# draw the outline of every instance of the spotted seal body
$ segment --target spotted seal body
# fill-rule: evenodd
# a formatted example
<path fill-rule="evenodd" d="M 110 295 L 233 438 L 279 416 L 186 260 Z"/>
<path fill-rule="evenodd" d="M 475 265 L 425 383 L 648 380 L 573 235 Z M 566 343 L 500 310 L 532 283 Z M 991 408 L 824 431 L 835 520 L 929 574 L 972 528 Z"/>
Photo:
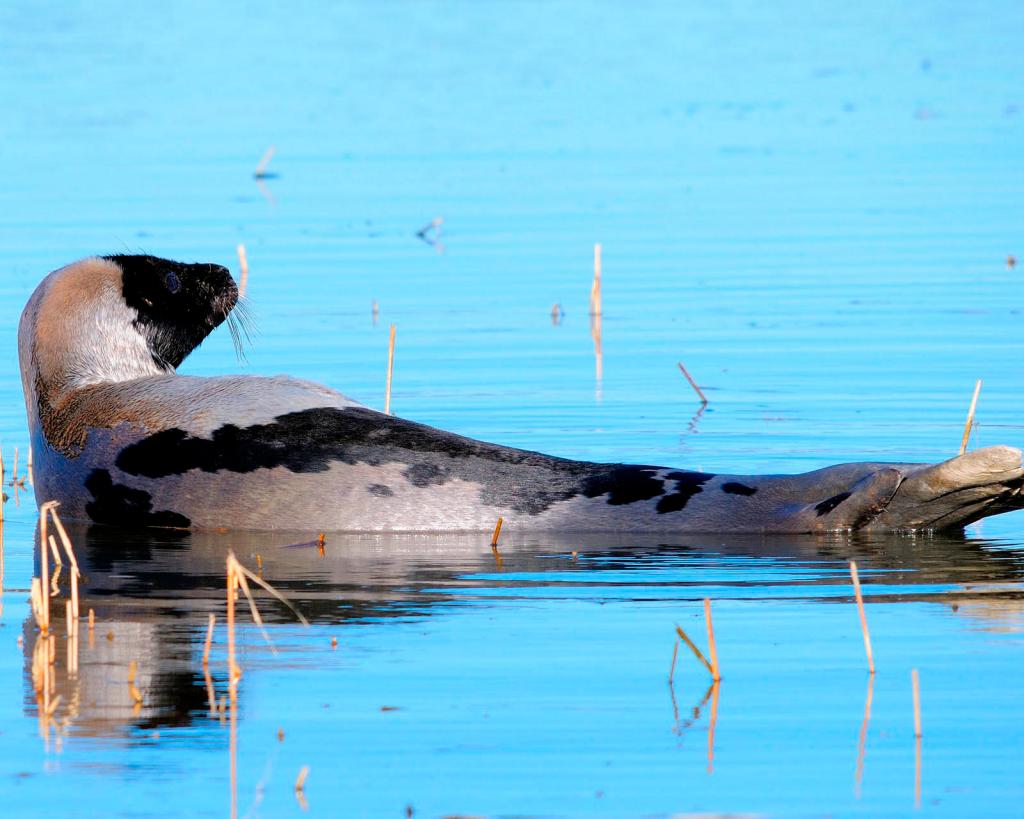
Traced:
<path fill-rule="evenodd" d="M 120 255 L 82 260 L 52 273 L 40 284 L 24 310 L 19 330 L 19 353 L 35 459 L 34 474 L 37 500 L 60 500 L 64 517 L 117 525 L 241 529 L 319 529 L 344 531 L 487 530 L 499 516 L 520 530 L 725 531 L 807 532 L 847 529 L 956 528 L 981 517 L 1023 506 L 1021 451 L 995 446 L 933 466 L 906 464 L 846 464 L 796 476 L 733 476 L 642 465 L 579 462 L 481 442 L 371 410 L 322 385 L 287 377 L 230 376 L 207 378 L 176 375 L 175 368 L 235 309 L 238 291 L 226 268 L 208 264 L 186 264 L 145 256 Z"/>

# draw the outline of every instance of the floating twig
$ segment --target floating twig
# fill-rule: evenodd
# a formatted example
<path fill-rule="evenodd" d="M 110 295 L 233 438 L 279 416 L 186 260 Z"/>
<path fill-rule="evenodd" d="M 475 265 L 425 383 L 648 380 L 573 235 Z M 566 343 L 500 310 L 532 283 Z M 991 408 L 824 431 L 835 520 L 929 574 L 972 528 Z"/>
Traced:
<path fill-rule="evenodd" d="M 699 397 L 703 405 L 707 405 L 709 401 L 696 382 L 689 373 L 681 361 L 676 363 L 678 367 L 691 386 L 695 391 Z"/>
<path fill-rule="evenodd" d="M 868 663 L 869 673 L 873 675 L 876 671 L 873 662 L 873 655 L 869 631 L 866 619 L 866 616 L 856 562 L 850 560 L 850 571 L 855 593 L 863 635 L 866 654 Z"/>
<path fill-rule="evenodd" d="M 982 380 L 978 378 L 974 391 L 970 405 L 960 449 L 958 454 L 963 455 L 966 451 L 970 434 L 974 425 L 974 417 L 977 403 L 982 385 Z"/>
<path fill-rule="evenodd" d="M 385 408 L 384 410 L 385 414 L 390 415 L 392 381 L 394 357 L 394 353 L 396 325 L 391 323 L 390 327 L 387 370 L 386 381 Z"/>
<path fill-rule="evenodd" d="M 267 173 L 266 169 L 276 150 L 276 145 L 270 145 L 256 167 L 253 174 L 254 178 L 258 180 L 270 178 L 274 175 Z"/>
<path fill-rule="evenodd" d="M 710 662 L 704 656 L 696 645 L 683 630 L 680 626 L 676 625 L 675 628 L 678 635 L 691 650 L 699 661 L 703 664 L 710 674 L 714 677 L 715 672 Z"/>

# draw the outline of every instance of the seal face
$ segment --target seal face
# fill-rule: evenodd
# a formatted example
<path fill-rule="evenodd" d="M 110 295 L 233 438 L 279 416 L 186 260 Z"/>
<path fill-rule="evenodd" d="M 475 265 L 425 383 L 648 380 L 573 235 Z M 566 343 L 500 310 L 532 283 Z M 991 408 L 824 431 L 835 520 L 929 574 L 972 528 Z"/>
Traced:
<path fill-rule="evenodd" d="M 324 386 L 287 377 L 231 376 L 204 378 L 177 375 L 176 367 L 225 320 L 238 341 L 239 292 L 227 269 L 217 264 L 176 262 L 149 255 L 119 254 L 82 260 L 47 275 L 29 300 L 19 326 L 19 353 L 35 462 L 36 500 L 59 500 L 65 517 L 119 525 L 206 528 L 378 530 L 491 530 L 498 516 L 519 529 L 696 532 L 798 532 L 869 528 L 955 528 L 984 516 L 1024 506 L 1020 450 L 993 446 L 938 465 L 845 464 L 795 476 L 731 476 L 645 465 L 580 462 L 481 442 L 369 409 Z"/>
<path fill-rule="evenodd" d="M 122 282 L 121 293 L 125 304 L 138 313 L 132 324 L 145 338 L 155 363 L 168 372 L 179 366 L 185 358 L 208 334 L 225 320 L 238 301 L 238 290 L 227 268 L 213 264 L 187 264 L 165 260 L 149 255 L 119 255 L 102 257 L 120 267 Z"/>

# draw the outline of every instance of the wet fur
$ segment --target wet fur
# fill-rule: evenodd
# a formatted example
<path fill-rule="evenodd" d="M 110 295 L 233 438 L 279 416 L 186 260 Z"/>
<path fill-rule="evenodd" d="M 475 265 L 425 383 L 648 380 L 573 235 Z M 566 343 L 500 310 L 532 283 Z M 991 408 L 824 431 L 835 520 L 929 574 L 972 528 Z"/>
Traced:
<path fill-rule="evenodd" d="M 224 269 L 213 265 L 186 265 L 145 256 L 85 259 L 49 275 L 29 300 L 19 330 L 19 350 L 34 452 L 37 500 L 59 499 L 66 517 L 110 524 L 188 528 L 382 530 L 487 530 L 499 516 L 520 530 L 607 531 L 825 531 L 838 529 L 959 527 L 971 519 L 1020 506 L 1020 452 L 999 446 L 936 467 L 908 464 L 847 464 L 796 476 L 730 476 L 642 465 L 579 462 L 480 442 L 368 409 L 323 386 L 286 377 L 185 377 L 173 368 L 236 307 L 237 291 Z"/>

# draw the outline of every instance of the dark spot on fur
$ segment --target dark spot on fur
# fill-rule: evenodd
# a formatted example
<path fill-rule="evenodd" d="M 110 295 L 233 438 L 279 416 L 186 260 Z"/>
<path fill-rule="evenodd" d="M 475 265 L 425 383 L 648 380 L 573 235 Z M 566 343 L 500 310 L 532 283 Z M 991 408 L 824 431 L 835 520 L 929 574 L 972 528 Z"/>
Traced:
<path fill-rule="evenodd" d="M 751 496 L 757 493 L 757 487 L 750 487 L 737 482 L 729 482 L 722 484 L 721 488 L 724 493 L 745 496 Z"/>
<path fill-rule="evenodd" d="M 152 511 L 152 499 L 148 492 L 113 483 L 109 471 L 101 469 L 94 469 L 87 478 L 85 485 L 95 499 L 86 505 L 86 513 L 96 523 L 127 526 L 147 526 L 187 528 L 191 525 L 191 520 L 183 515 L 170 511 Z"/>
<path fill-rule="evenodd" d="M 664 493 L 664 480 L 653 476 L 658 470 L 654 467 L 642 467 L 625 465 L 609 466 L 604 473 L 595 475 L 584 481 L 582 494 L 586 497 L 591 498 L 609 495 L 607 503 L 611 505 L 624 505 L 654 498 Z"/>
<path fill-rule="evenodd" d="M 659 514 L 682 511 L 689 501 L 694 495 L 703 492 L 702 485 L 712 478 L 713 474 L 697 472 L 684 472 L 675 471 L 667 473 L 666 478 L 677 482 L 675 492 L 666 495 L 657 503 L 656 510 Z"/>
<path fill-rule="evenodd" d="M 851 492 L 843 492 L 819 503 L 815 507 L 818 517 L 824 516 L 832 511 L 851 496 Z"/>
<path fill-rule="evenodd" d="M 436 464 L 426 463 L 417 463 L 412 465 L 403 472 L 404 477 L 414 486 L 424 488 L 433 485 L 439 485 L 444 483 L 449 478 L 444 470 Z"/>
<path fill-rule="evenodd" d="M 335 463 L 377 466 L 390 463 L 406 464 L 404 475 L 414 486 L 429 487 L 455 478 L 479 485 L 482 504 L 538 515 L 556 503 L 580 496 L 591 498 L 607 495 L 610 505 L 628 504 L 656 497 L 664 493 L 664 482 L 656 476 L 659 467 L 577 462 L 481 442 L 360 407 L 311 409 L 280 415 L 271 423 L 240 428 L 229 424 L 216 429 L 209 438 L 194 437 L 179 428 L 161 431 L 123 449 L 115 461 L 119 468 L 129 474 L 156 478 L 185 473 L 192 469 L 246 473 L 257 469 L 281 467 L 296 473 L 324 473 Z M 678 472 L 679 494 L 688 497 L 696 490 L 683 488 L 689 476 L 702 474 Z"/>
<path fill-rule="evenodd" d="M 367 491 L 371 494 L 378 497 L 392 497 L 394 494 L 393 490 L 388 486 L 381 484 L 371 484 L 367 487 Z"/>

